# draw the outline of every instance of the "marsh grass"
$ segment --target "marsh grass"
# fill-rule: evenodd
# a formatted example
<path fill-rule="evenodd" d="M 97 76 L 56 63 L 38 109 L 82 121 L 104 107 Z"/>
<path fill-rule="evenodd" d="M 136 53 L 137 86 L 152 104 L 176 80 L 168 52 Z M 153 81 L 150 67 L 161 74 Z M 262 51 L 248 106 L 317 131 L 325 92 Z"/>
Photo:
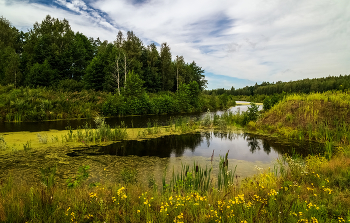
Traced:
<path fill-rule="evenodd" d="M 77 186 L 65 187 L 56 185 L 54 179 L 58 177 L 55 166 L 41 169 L 41 185 L 29 185 L 25 183 L 15 184 L 10 176 L 8 180 L 0 184 L 0 221 L 5 222 L 148 222 L 264 222 L 343 222 L 350 220 L 348 209 L 350 201 L 348 188 L 350 184 L 350 158 L 346 155 L 340 154 L 329 161 L 319 156 L 309 156 L 301 162 L 298 157 L 284 157 L 275 169 L 276 173 L 267 169 L 256 167 L 258 173 L 254 176 L 243 180 L 241 184 L 227 184 L 225 191 L 213 186 L 212 178 L 205 178 L 205 170 L 210 177 L 210 169 L 202 168 L 195 163 L 191 167 L 184 164 L 179 174 L 175 173 L 169 183 L 165 188 L 158 190 L 151 175 L 149 184 L 144 186 L 134 180 L 139 177 L 129 170 L 119 173 L 125 177 L 122 183 L 98 183 L 91 184 L 83 183 L 89 177 L 87 168 L 80 168 L 74 180 L 79 181 L 79 176 L 82 180 Z M 226 162 L 224 157 L 221 164 Z"/>
<path fill-rule="evenodd" d="M 87 171 L 91 168 L 87 165 L 83 165 L 79 167 L 78 173 L 74 178 L 68 177 L 70 178 L 66 180 L 67 186 L 69 188 L 74 188 L 80 186 L 89 176 L 89 172 Z M 52 169 L 54 170 L 50 170 L 50 178 L 52 181 L 52 173 L 54 176 L 56 169 Z"/>
<path fill-rule="evenodd" d="M 41 134 L 37 133 L 37 136 L 40 143 L 47 144 L 48 142 L 48 138 L 47 134 Z"/>
<path fill-rule="evenodd" d="M 123 170 L 122 168 L 121 174 L 120 172 L 122 182 L 126 185 L 130 184 L 134 184 L 138 182 L 138 173 L 136 169 L 134 169 L 124 168 Z"/>
<path fill-rule="evenodd" d="M 22 122 L 22 115 L 19 113 L 15 113 L 14 116 L 14 120 L 12 121 L 17 122 Z"/>
<path fill-rule="evenodd" d="M 31 141 L 27 141 L 24 145 L 23 143 L 23 147 L 24 151 L 28 151 L 32 149 L 31 145 Z"/>
<path fill-rule="evenodd" d="M 169 191 L 173 191 L 177 193 L 186 192 L 196 191 L 201 192 L 207 191 L 210 189 L 212 181 L 211 174 L 212 169 L 207 167 L 204 169 L 194 162 L 194 163 L 191 169 L 189 165 L 182 164 L 182 167 L 180 173 L 175 173 L 173 169 L 173 171 L 171 180 L 170 184 L 166 184 L 163 179 L 163 193 Z M 163 178 L 165 180 L 165 172 Z"/>
<path fill-rule="evenodd" d="M 236 172 L 237 165 L 236 165 L 234 170 L 228 170 L 228 156 L 229 150 L 224 157 L 220 157 L 219 169 L 218 176 L 217 186 L 219 190 L 227 190 L 228 187 L 232 185 L 233 185 L 234 181 L 235 172 Z"/>
<path fill-rule="evenodd" d="M 204 118 L 202 119 L 201 124 L 206 127 L 212 127 L 213 121 L 211 117 L 210 110 L 208 109 L 206 114 Z"/>
<path fill-rule="evenodd" d="M 8 147 L 3 135 L 0 135 L 0 150 L 6 150 Z"/>
<path fill-rule="evenodd" d="M 78 127 L 75 131 L 69 126 L 66 127 L 68 133 L 62 137 L 62 141 L 69 142 L 80 142 L 86 145 L 90 143 L 98 143 L 112 141 L 116 141 L 126 139 L 128 136 L 124 122 L 121 122 L 121 125 L 116 127 L 113 129 L 106 123 L 103 117 L 97 116 L 95 119 L 96 129 L 94 129 L 87 123 L 82 127 Z"/>

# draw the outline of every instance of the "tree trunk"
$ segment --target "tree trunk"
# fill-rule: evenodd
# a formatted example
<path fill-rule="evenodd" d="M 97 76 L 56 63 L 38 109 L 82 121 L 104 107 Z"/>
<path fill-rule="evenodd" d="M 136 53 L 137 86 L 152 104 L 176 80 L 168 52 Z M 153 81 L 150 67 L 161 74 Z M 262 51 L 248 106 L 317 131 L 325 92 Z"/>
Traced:
<path fill-rule="evenodd" d="M 177 91 L 178 89 L 178 66 L 177 68 Z"/>
<path fill-rule="evenodd" d="M 176 80 L 177 78 L 177 92 L 178 90 L 178 56 L 176 56 L 176 61 L 177 73 L 176 77 L 177 76 Z"/>
<path fill-rule="evenodd" d="M 117 74 L 118 74 L 117 78 L 118 90 L 118 94 L 120 95 L 119 80 L 120 76 L 119 78 L 119 65 L 118 61 L 119 63 L 120 54 L 120 52 L 118 57 L 117 64 Z"/>
<path fill-rule="evenodd" d="M 126 82 L 126 54 L 124 54 L 125 60 L 125 77 L 124 88 L 125 90 Z"/>

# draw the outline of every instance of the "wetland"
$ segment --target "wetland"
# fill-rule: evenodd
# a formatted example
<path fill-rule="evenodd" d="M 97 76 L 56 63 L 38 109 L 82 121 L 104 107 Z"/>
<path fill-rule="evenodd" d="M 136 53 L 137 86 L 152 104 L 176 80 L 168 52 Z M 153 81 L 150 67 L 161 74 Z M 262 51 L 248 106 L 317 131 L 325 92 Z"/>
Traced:
<path fill-rule="evenodd" d="M 73 120 L 42 122 L 4 123 L 0 128 L 3 131 L 15 129 L 19 131 L 8 131 L 2 133 L 9 148 L 7 152 L 1 151 L 0 167 L 2 171 L 0 178 L 4 180 L 10 175 L 19 180 L 23 180 L 34 184 L 39 182 L 41 169 L 57 165 L 57 182 L 63 185 L 68 178 L 74 176 L 79 166 L 90 166 L 90 172 L 89 183 L 98 182 L 120 182 L 121 172 L 127 169 L 136 170 L 139 182 L 146 183 L 152 176 L 160 185 L 165 169 L 168 179 L 173 171 L 177 172 L 181 170 L 182 165 L 190 165 L 194 163 L 203 167 L 211 167 L 214 177 L 218 172 L 218 165 L 221 157 L 228 153 L 228 167 L 235 170 L 237 182 L 246 177 L 254 175 L 262 169 L 273 169 L 279 156 L 284 154 L 305 156 L 322 152 L 323 145 L 309 142 L 299 143 L 284 141 L 269 137 L 264 137 L 244 132 L 238 129 L 218 129 L 212 128 L 200 129 L 196 127 L 188 131 L 181 130 L 181 125 L 188 126 L 188 120 L 201 120 L 208 116 L 212 119 L 225 113 L 221 111 L 184 116 L 139 116 L 108 118 L 104 119 L 106 125 L 119 122 L 123 123 L 127 138 L 115 141 L 90 143 L 82 138 L 77 138 L 79 126 L 85 121 L 86 125 L 97 124 L 92 120 Z M 238 102 L 237 106 L 230 108 L 229 112 L 239 112 L 247 110 L 246 102 Z M 186 123 L 178 124 L 178 129 L 176 129 L 176 119 Z M 131 128 L 126 128 L 125 123 L 132 124 Z M 66 125 L 63 129 L 65 122 L 70 125 L 68 130 Z M 26 142 L 30 148 L 26 150 Z M 165 126 L 171 126 L 175 123 L 174 128 Z M 71 139 L 66 135 L 70 135 Z"/>

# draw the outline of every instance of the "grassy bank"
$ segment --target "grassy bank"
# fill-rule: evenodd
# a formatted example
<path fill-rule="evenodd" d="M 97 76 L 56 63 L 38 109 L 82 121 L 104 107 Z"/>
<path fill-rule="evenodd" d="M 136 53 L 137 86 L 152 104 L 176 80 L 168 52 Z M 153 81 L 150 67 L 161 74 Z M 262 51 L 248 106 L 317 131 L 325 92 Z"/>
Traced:
<path fill-rule="evenodd" d="M 349 111 L 350 105 L 350 97 L 349 92 L 334 92 L 317 93 L 306 95 L 291 95 L 285 98 L 268 111 L 255 123 L 251 123 L 247 126 L 252 130 L 256 130 L 260 133 L 278 136 L 281 136 L 290 140 L 310 140 L 325 143 L 326 147 L 327 156 L 330 157 L 333 150 L 349 145 L 350 141 L 350 115 Z"/>
<path fill-rule="evenodd" d="M 98 115 L 111 116 L 136 115 L 145 114 L 173 114 L 197 112 L 227 108 L 235 104 L 234 100 L 230 97 L 215 96 L 205 95 L 198 92 L 196 96 L 192 97 L 192 92 L 184 86 L 181 91 L 176 93 L 168 92 L 162 92 L 157 94 L 145 93 L 136 97 L 121 95 L 98 91 L 88 90 L 84 90 L 77 92 L 72 92 L 57 90 L 49 88 L 36 88 L 22 87 L 15 89 L 13 85 L 7 86 L 0 86 L 0 122 L 9 121 L 13 122 L 49 120 L 83 118 L 92 118 Z"/>

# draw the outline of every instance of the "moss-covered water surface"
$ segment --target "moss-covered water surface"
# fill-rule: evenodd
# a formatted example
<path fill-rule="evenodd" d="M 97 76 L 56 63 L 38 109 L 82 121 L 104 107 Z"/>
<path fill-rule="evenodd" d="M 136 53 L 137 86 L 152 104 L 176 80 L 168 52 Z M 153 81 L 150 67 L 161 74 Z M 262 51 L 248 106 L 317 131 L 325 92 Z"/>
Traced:
<path fill-rule="evenodd" d="M 40 169 L 57 165 L 57 179 L 59 184 L 64 184 L 67 179 L 76 175 L 79 167 L 83 165 L 90 167 L 89 183 L 100 182 L 122 182 L 121 176 L 123 171 L 132 170 L 136 175 L 137 180 L 146 184 L 151 180 L 155 180 L 159 185 L 166 170 L 166 180 L 170 179 L 173 173 L 181 171 L 182 165 L 187 164 L 191 166 L 195 164 L 204 167 L 212 168 L 213 177 L 217 174 L 220 158 L 228 152 L 228 163 L 230 171 L 236 170 L 237 182 L 245 177 L 256 174 L 260 168 L 274 168 L 274 163 L 280 154 L 293 152 L 297 154 L 304 155 L 314 152 L 318 145 L 314 144 L 308 146 L 314 148 L 314 151 L 307 150 L 305 146 L 277 143 L 271 140 L 236 131 L 220 132 L 204 131 L 200 133 L 177 134 L 169 132 L 152 136 L 152 138 L 140 140 L 136 137 L 141 130 L 133 129 L 128 129 L 128 140 L 90 145 L 79 142 L 65 142 L 62 138 L 70 131 L 25 132 L 5 133 L 4 137 L 10 149 L 2 152 L 0 159 L 0 168 L 4 171 L 0 172 L 0 179 L 5 180 L 11 174 L 16 181 L 24 181 L 32 183 L 40 183 Z M 28 148 L 24 148 L 27 142 L 31 142 Z"/>

